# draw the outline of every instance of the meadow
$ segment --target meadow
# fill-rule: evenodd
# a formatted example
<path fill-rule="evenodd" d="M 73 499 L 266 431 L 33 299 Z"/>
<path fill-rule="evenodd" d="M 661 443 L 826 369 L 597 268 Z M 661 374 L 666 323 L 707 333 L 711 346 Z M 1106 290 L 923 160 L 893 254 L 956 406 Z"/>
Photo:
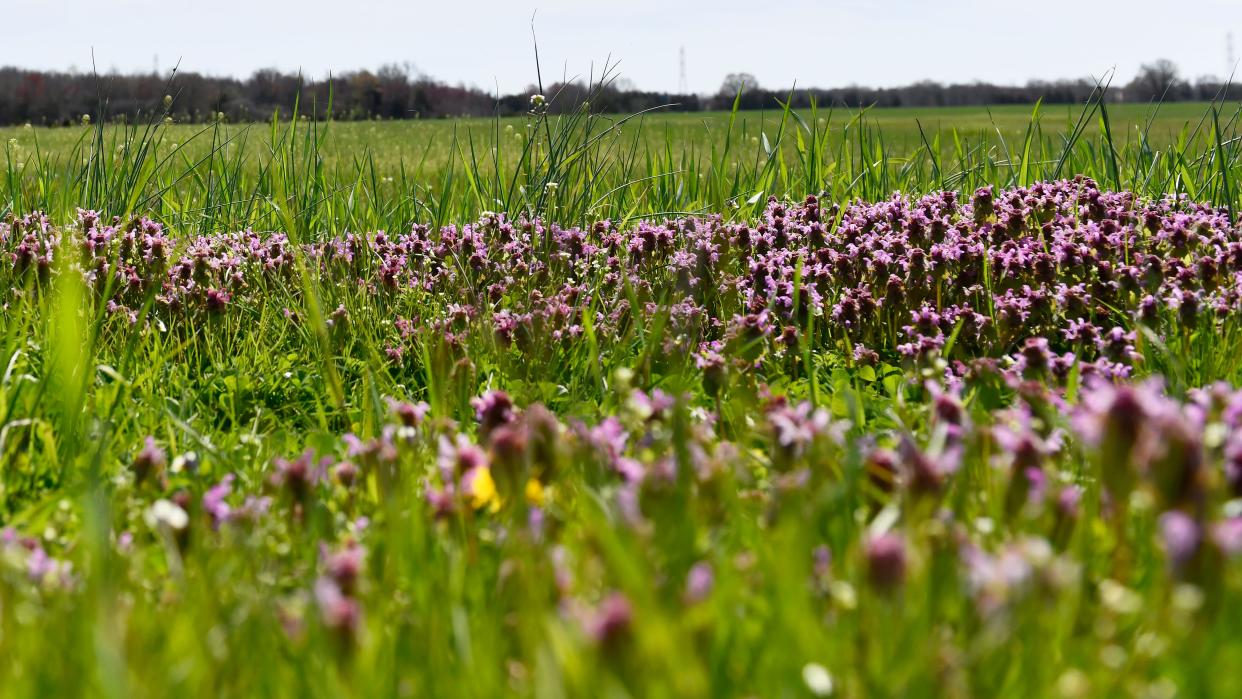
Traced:
<path fill-rule="evenodd" d="M 0 675 L 6 696 L 458 696 L 1227 697 L 1242 694 L 1242 576 L 1242 283 L 1237 104 L 1074 107 L 641 115 L 551 114 L 535 99 L 528 119 L 450 122 L 207 124 L 86 125 L 68 129 L 9 128 L 0 205 Z"/>
<path fill-rule="evenodd" d="M 150 214 L 183 230 L 284 229 L 294 225 L 307 235 L 374 229 L 397 230 L 416 220 L 439 224 L 472 219 L 484 211 L 539 211 L 554 206 L 557 221 L 583 223 L 599 218 L 628 220 L 665 214 L 714 213 L 754 217 L 767 197 L 821 193 L 838 202 L 947 188 L 965 193 L 988 184 L 1013 186 L 1083 172 L 1113 187 L 1156 197 L 1169 191 L 1220 204 L 1240 195 L 1221 175 L 1237 168 L 1238 105 L 1190 103 L 1150 105 L 1095 103 L 1080 105 L 790 111 L 617 115 L 577 113 L 546 121 L 530 118 L 328 123 L 310 120 L 265 124 L 166 125 L 157 110 L 146 123 L 85 128 L 0 128 L 0 143 L 7 144 L 2 212 L 45 211 L 64 221 L 80 206 Z"/>

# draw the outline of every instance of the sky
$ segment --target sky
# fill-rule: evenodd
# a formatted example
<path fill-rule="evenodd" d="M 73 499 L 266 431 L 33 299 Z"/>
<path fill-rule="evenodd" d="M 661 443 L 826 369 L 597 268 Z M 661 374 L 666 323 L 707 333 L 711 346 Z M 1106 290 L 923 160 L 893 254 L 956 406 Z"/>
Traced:
<path fill-rule="evenodd" d="M 444 81 L 515 93 L 534 82 L 536 71 L 530 24 L 533 16 L 544 78 L 586 77 L 612 57 L 621 77 L 646 90 L 675 91 L 680 85 L 679 53 L 684 46 L 686 83 L 693 92 L 714 92 L 728 72 L 748 71 L 764 86 L 896 86 L 927 79 L 943 82 L 975 81 L 1021 84 L 1029 80 L 1100 76 L 1115 68 L 1117 83 L 1130 80 L 1145 61 L 1172 59 L 1186 78 L 1227 75 L 1227 34 L 1235 33 L 1235 56 L 1242 56 L 1242 0 L 1041 0 L 1037 2 L 958 0 L 614 0 L 605 3 L 580 0 L 180 0 L 0 0 L 6 35 L 0 42 L 0 66 L 89 71 L 93 60 L 100 72 L 166 71 L 179 61 L 183 70 L 244 77 L 260 68 L 273 67 L 319 79 L 331 73 L 398 63 Z"/>

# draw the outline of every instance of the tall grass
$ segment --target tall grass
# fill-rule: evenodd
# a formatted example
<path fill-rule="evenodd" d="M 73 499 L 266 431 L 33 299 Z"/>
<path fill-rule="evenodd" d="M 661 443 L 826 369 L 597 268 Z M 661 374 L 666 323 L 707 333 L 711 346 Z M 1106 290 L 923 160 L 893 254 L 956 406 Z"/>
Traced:
<path fill-rule="evenodd" d="M 559 113 L 556 95 L 522 119 L 467 120 L 457 123 L 336 123 L 323 119 L 320 105 L 295 104 L 293 119 L 262 124 L 186 126 L 167 123 L 168 106 L 155 105 L 151 117 L 132 124 L 98 123 L 73 129 L 7 129 L 0 214 L 44 210 L 63 222 L 79 207 L 98 209 L 109 215 L 152 214 L 176 230 L 200 232 L 254 228 L 315 237 L 362 229 L 402 230 L 415 220 L 437 224 L 472 219 L 483 211 L 547 215 L 566 223 L 711 211 L 741 217 L 755 215 L 768 195 L 795 197 L 822 192 L 835 201 L 883 198 L 894 192 L 917 193 L 946 188 L 967 192 L 984 185 L 1010 186 L 1079 173 L 1153 198 L 1169 192 L 1232 207 L 1237 206 L 1239 104 L 1110 106 L 1103 85 L 1088 103 L 1054 117 L 1038 104 L 1024 119 L 1012 108 L 962 110 L 790 109 L 780 103 L 761 115 L 738 111 L 706 115 L 671 115 L 657 110 L 631 115 L 599 115 L 588 108 Z M 602 75 L 591 79 L 594 92 L 609 84 L 616 73 L 607 65 Z"/>

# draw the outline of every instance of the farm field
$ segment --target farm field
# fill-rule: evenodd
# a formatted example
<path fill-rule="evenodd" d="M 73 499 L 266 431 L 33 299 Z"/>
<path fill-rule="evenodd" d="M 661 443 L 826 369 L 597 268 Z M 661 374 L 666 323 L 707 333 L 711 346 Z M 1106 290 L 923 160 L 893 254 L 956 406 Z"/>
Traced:
<path fill-rule="evenodd" d="M 497 128 L 497 120 L 479 118 L 333 123 L 321 151 L 328 168 L 350 165 L 360 154 L 371 154 L 382 171 L 396 169 L 403 163 L 409 168 L 426 157 L 429 173 L 445 167 L 455 132 L 462 141 L 468 132 L 481 141 Z M 998 130 L 1010 142 L 1020 142 L 1032 120 L 1032 105 L 995 105 L 990 107 L 874 108 L 865 111 L 864 123 L 881 131 L 886 144 L 891 144 L 897 156 L 906 155 L 923 147 L 919 124 L 930 138 L 939 133 L 944 140 L 954 128 L 973 144 L 981 138 L 994 139 Z M 1138 130 L 1149 129 L 1149 140 L 1162 146 L 1172 143 L 1184 128 L 1193 129 L 1208 111 L 1208 103 L 1182 102 L 1154 106 L 1126 103 L 1108 106 L 1117 140 L 1122 144 L 1138 139 Z M 679 149 L 722 148 L 728 129 L 730 112 L 675 113 L 655 111 L 641 119 L 646 148 L 664 147 L 666 139 Z M 13 137 L 29 149 L 36 135 L 41 146 L 51 155 L 67 155 L 82 134 L 78 128 L 41 127 L 33 130 L 11 125 L 0 129 L 0 135 L 6 142 Z M 765 112 L 737 112 L 734 137 L 746 139 L 767 132 L 774 139 L 783 115 L 778 106 Z M 1083 110 L 1082 105 L 1042 105 L 1039 114 L 1045 132 L 1051 136 L 1070 131 Z M 210 149 L 209 139 L 193 138 L 202 125 L 174 125 L 162 134 L 167 146 L 190 143 L 190 153 L 200 157 Z M 833 140 L 843 138 L 846 125 L 859 114 L 859 109 L 820 109 L 816 114 L 831 127 Z M 227 135 L 248 131 L 246 145 L 255 156 L 262 154 L 266 125 L 226 125 Z M 512 117 L 499 119 L 499 129 L 523 129 L 530 119 Z M 1238 105 L 1218 105 L 1226 121 L 1233 117 Z M 630 115 L 601 115 L 601 121 L 616 123 Z M 1099 126 L 1094 120 L 1086 126 L 1089 134 L 1098 134 Z"/>
<path fill-rule="evenodd" d="M 1231 697 L 1241 693 L 1242 599 L 1242 237 L 1237 105 L 1089 106 L 898 110 L 649 115 L 642 119 L 533 110 L 528 119 L 424 122 L 149 125 L 0 129 L 6 148 L 0 190 L 0 672 L 4 696 L 448 696 Z"/>
<path fill-rule="evenodd" d="M 439 224 L 493 210 L 555 206 L 559 220 L 580 222 L 666 213 L 758 214 L 766 196 L 823 192 L 838 201 L 944 189 L 968 192 L 986 184 L 1015 185 L 1081 172 L 1151 196 L 1170 191 L 1217 202 L 1226 197 L 1218 163 L 1205 156 L 1216 151 L 1217 125 L 1228 168 L 1236 167 L 1238 104 L 1218 104 L 1215 123 L 1207 103 L 1174 103 L 1154 107 L 1132 104 L 1070 106 L 1044 105 L 1036 112 L 1027 105 L 922 109 L 784 111 L 689 114 L 569 115 L 555 131 L 528 118 L 379 122 L 182 125 L 144 124 L 122 128 L 0 128 L 0 143 L 6 144 L 5 202 L 11 211 L 44 210 L 63 220 L 86 200 L 110 200 L 123 211 L 141 208 L 171 223 L 205 232 L 250 226 L 271 229 L 287 226 L 286 213 L 308 232 L 402 228 L 415 218 Z"/>

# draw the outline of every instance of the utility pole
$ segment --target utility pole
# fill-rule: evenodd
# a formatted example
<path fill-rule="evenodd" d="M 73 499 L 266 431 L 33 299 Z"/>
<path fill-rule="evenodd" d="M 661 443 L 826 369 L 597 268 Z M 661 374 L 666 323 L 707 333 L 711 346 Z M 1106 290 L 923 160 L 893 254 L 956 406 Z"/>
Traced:
<path fill-rule="evenodd" d="M 688 94 L 689 92 L 686 65 L 686 53 L 684 45 L 679 48 L 679 77 L 678 90 L 679 94 Z"/>

